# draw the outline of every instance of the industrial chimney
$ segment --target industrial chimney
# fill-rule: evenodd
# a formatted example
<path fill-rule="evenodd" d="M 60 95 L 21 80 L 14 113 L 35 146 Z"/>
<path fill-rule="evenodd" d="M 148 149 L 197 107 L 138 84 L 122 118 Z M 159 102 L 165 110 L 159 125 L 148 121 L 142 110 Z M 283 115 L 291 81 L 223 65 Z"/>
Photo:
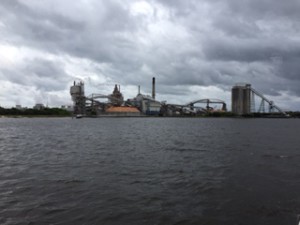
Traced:
<path fill-rule="evenodd" d="M 155 99 L 155 77 L 153 77 L 152 80 L 152 98 Z"/>

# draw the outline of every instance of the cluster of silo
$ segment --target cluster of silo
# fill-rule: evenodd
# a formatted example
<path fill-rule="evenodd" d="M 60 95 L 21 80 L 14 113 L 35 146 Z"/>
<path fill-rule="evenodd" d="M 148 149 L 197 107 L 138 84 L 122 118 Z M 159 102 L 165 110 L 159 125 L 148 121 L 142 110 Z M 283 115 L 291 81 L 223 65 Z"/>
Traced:
<path fill-rule="evenodd" d="M 263 94 L 252 88 L 250 84 L 236 84 L 232 89 L 232 112 L 237 115 L 247 115 L 252 114 L 250 115 L 259 114 L 273 114 L 274 117 L 275 113 L 277 117 L 280 115 L 285 117 L 290 116 L 280 108 L 274 104 L 274 102 L 266 98 Z M 260 102 L 259 106 L 257 109 L 255 106 L 257 102 Z M 268 105 L 268 110 L 265 109 L 265 104 Z"/>
<path fill-rule="evenodd" d="M 250 114 L 251 112 L 251 85 L 249 84 L 238 84 L 232 87 L 232 112 L 237 115 L 243 115 Z"/>

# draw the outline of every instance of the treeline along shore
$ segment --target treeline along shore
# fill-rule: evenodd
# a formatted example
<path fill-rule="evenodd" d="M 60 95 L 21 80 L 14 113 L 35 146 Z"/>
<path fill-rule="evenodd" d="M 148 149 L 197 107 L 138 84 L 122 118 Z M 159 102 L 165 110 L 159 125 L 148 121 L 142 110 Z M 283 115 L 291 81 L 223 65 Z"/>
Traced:
<path fill-rule="evenodd" d="M 27 108 L 23 109 L 11 108 L 4 108 L 0 107 L 0 116 L 14 117 L 15 116 L 26 116 L 30 117 L 39 116 L 47 116 L 51 117 L 58 116 L 60 117 L 71 116 L 71 113 L 68 111 L 64 109 L 58 108 L 47 108 L 39 109 Z"/>
<path fill-rule="evenodd" d="M 5 117 L 17 117 L 21 116 L 28 117 L 66 117 L 71 116 L 74 114 L 72 112 L 65 110 L 67 109 L 57 108 L 49 108 L 47 107 L 42 109 L 26 108 L 19 109 L 12 107 L 14 108 L 6 108 L 0 107 L 0 116 Z M 253 113 L 248 115 L 238 116 L 230 112 L 212 112 L 207 114 L 195 116 L 191 116 L 187 115 L 183 116 L 177 116 L 180 117 L 234 117 L 232 118 L 237 117 L 242 118 L 240 117 L 249 118 L 278 118 L 282 117 L 282 116 L 274 114 L 264 113 Z M 289 116 L 289 118 L 300 118 L 300 112 L 298 111 L 289 111 L 291 112 L 287 112 Z"/>

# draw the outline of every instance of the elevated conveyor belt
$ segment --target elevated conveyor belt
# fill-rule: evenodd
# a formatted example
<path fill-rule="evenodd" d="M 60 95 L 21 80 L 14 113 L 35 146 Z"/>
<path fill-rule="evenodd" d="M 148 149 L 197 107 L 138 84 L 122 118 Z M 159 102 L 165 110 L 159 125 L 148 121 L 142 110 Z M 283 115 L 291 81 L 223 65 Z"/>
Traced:
<path fill-rule="evenodd" d="M 279 112 L 287 116 L 288 116 L 288 114 L 282 110 L 282 109 L 275 105 L 273 101 L 271 101 L 266 98 L 259 92 L 251 87 L 251 89 L 252 93 L 253 93 L 262 99 L 262 101 L 264 101 L 268 103 L 270 108 L 270 110 L 277 109 L 278 111 Z"/>
<path fill-rule="evenodd" d="M 195 103 L 196 104 L 199 103 L 203 103 L 207 105 L 206 107 L 208 111 L 210 108 L 210 104 L 222 104 L 222 109 L 223 111 L 227 111 L 226 103 L 224 101 L 217 99 L 201 99 L 199 100 L 198 100 L 191 102 L 186 105 L 188 107 L 193 107 Z"/>

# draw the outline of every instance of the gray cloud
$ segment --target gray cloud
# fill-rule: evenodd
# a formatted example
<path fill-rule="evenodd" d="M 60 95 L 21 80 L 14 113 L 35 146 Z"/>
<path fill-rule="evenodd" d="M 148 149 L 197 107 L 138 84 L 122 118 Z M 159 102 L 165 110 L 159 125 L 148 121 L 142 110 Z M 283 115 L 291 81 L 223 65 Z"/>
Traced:
<path fill-rule="evenodd" d="M 20 65 L 18 68 L 4 69 L 1 70 L 2 77 L 11 82 L 17 84 L 25 86 L 34 86 L 37 90 L 48 91 L 55 91 L 64 90 L 66 87 L 66 82 L 70 81 L 69 75 L 65 73 L 62 63 L 36 58 L 34 59 L 25 61 L 25 65 Z"/>
<path fill-rule="evenodd" d="M 300 44 L 299 34 L 300 28 L 300 3 L 296 0 L 285 2 L 275 2 L 270 0 L 222 1 L 195 0 L 181 1 L 153 0 L 142 3 L 135 1 L 75 1 L 15 1 L 3 0 L 0 4 L 0 22 L 1 44 L 14 46 L 20 48 L 24 47 L 41 52 L 39 56 L 26 59 L 15 68 L 0 68 L 1 77 L 13 83 L 32 87 L 45 92 L 67 90 L 68 82 L 75 76 L 67 70 L 68 59 L 64 64 L 60 58 L 71 57 L 88 60 L 95 65 L 85 69 L 86 71 L 100 74 L 110 81 L 116 81 L 124 85 L 143 85 L 148 92 L 152 76 L 156 76 L 163 94 L 181 97 L 183 95 L 191 97 L 187 87 L 196 86 L 205 87 L 212 86 L 217 87 L 229 93 L 231 86 L 238 82 L 247 82 L 268 95 L 276 97 L 281 96 L 284 91 L 296 96 L 300 97 L 300 78 L 299 74 Z M 136 3 L 143 4 L 140 12 L 132 13 L 132 6 Z M 40 55 L 45 53 L 55 58 L 50 60 Z"/>
<path fill-rule="evenodd" d="M 226 6 L 231 12 L 235 12 L 243 17 L 249 18 L 254 18 L 261 19 L 267 17 L 285 17 L 287 16 L 292 19 L 297 18 L 299 18 L 299 14 L 300 4 L 298 0 L 292 0 L 288 2 L 278 1 L 275 2 L 271 0 L 253 0 L 239 1 L 237 0 L 233 1 L 227 0 L 226 2 Z"/>

